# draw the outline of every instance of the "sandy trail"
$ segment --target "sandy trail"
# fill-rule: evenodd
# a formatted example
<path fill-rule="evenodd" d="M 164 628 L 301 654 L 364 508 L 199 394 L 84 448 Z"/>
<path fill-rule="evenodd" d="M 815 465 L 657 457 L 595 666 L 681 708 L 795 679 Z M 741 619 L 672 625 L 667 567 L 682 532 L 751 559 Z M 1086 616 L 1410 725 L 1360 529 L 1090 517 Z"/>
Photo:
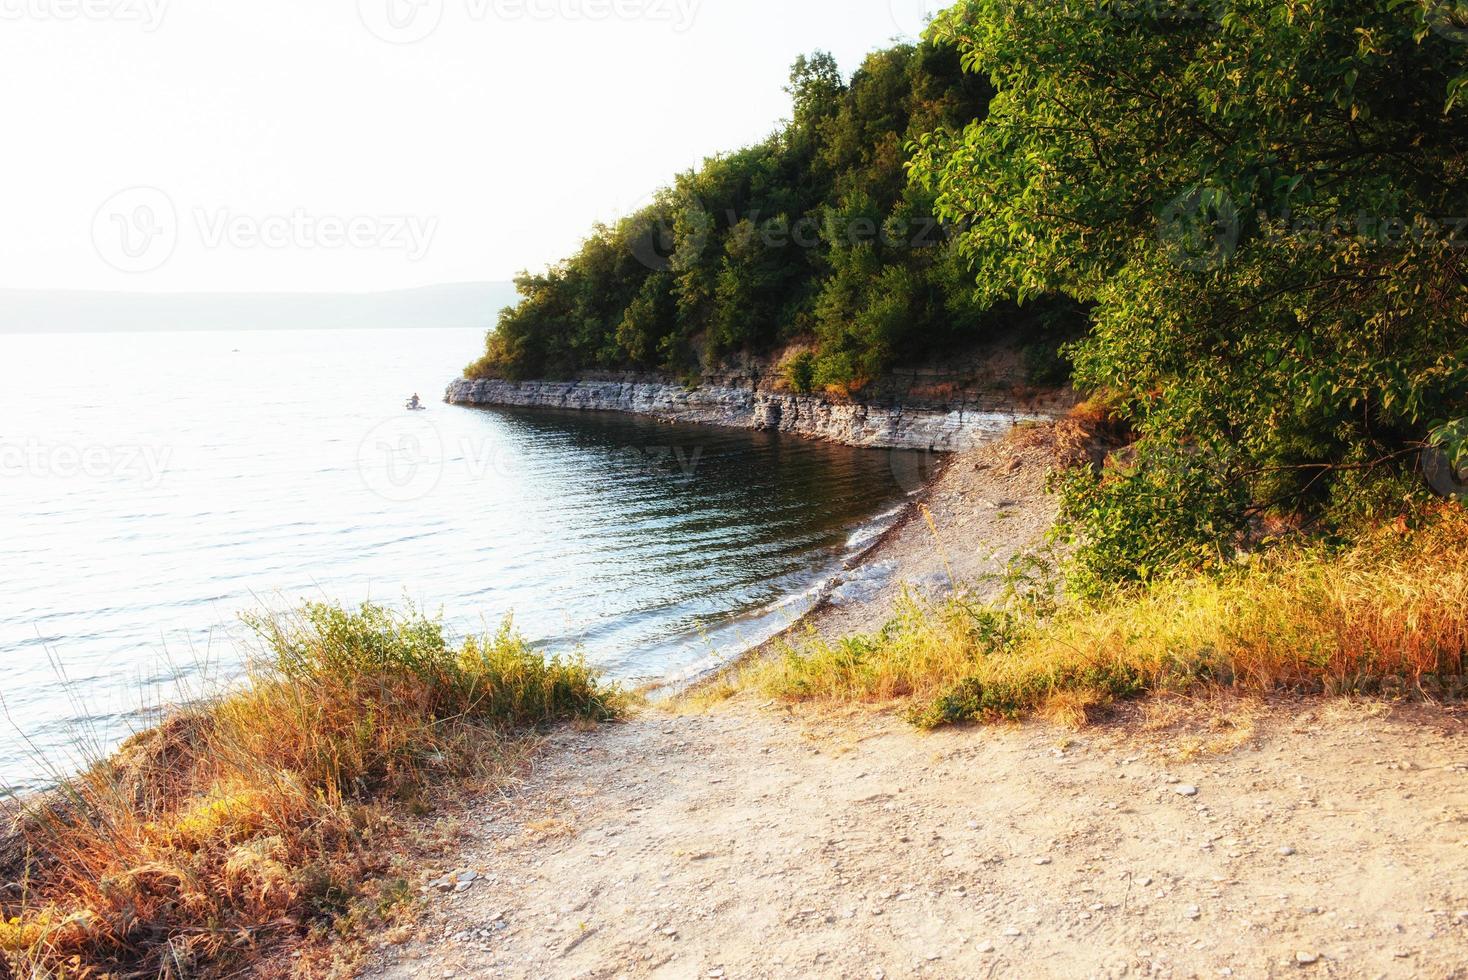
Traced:
<path fill-rule="evenodd" d="M 1439 709 L 1411 709 L 1386 719 L 1380 706 L 1306 702 L 1265 707 L 1230 702 L 1187 709 L 1183 723 L 1159 727 L 1140 718 L 1075 735 L 1038 725 L 920 734 L 888 715 L 803 716 L 752 703 L 731 703 L 704 716 L 644 716 L 595 732 L 557 734 L 517 796 L 472 810 L 476 831 L 460 862 L 488 876 L 460 895 L 435 895 L 425 939 L 381 951 L 376 975 L 391 977 L 977 977 L 1269 976 L 1468 977 L 1468 729 L 1462 717 Z"/>
<path fill-rule="evenodd" d="M 1108 725 L 1073 734 L 1040 724 L 918 733 L 894 715 L 869 710 L 807 715 L 743 698 L 701 714 L 669 715 L 657 707 L 596 732 L 555 734 L 514 796 L 469 805 L 464 852 L 423 879 L 464 868 L 486 875 L 462 893 L 431 893 L 429 921 L 417 941 L 378 950 L 372 975 L 386 977 L 1253 977 L 1296 976 L 1468 978 L 1468 723 L 1455 711 L 1305 700 L 1271 704 L 1154 702 L 1130 707 Z M 923 496 L 938 530 L 911 514 L 867 561 L 894 563 L 888 582 L 859 601 L 819 609 L 809 624 L 829 635 L 878 626 L 903 583 L 977 579 L 1035 543 L 1054 519 L 1054 504 L 1040 492 L 1057 449 L 1052 433 L 1030 433 L 953 460 Z"/>

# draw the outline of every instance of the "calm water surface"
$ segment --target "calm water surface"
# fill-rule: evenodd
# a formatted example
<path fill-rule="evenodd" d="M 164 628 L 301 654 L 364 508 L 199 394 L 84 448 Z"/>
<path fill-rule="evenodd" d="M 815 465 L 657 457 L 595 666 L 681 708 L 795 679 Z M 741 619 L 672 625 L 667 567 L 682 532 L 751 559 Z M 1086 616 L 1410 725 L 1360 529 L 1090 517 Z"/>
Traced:
<path fill-rule="evenodd" d="M 440 391 L 482 343 L 475 330 L 0 336 L 0 696 L 0 787 L 24 789 L 45 783 L 47 767 L 71 769 L 81 746 L 105 748 L 146 720 L 148 707 L 233 676 L 243 655 L 242 610 L 290 607 L 303 598 L 416 604 L 442 614 L 455 635 L 495 628 L 507 614 L 530 639 L 555 650 L 579 646 L 614 678 L 674 676 L 736 651 L 788 622 L 801 608 L 799 597 L 834 569 L 867 522 L 892 509 L 910 487 L 913 462 L 899 455 L 735 430 L 664 425 L 624 415 L 468 410 L 439 404 Z M 430 411 L 408 414 L 402 402 L 417 390 Z"/>

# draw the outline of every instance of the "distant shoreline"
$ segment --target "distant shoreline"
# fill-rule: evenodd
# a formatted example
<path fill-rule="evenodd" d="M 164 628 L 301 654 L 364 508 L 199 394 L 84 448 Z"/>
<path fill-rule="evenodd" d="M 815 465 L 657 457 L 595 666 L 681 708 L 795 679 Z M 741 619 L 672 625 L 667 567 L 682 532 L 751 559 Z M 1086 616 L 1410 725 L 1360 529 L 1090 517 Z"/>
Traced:
<path fill-rule="evenodd" d="M 153 293 L 28 290 L 0 290 L 0 334 L 52 334 L 339 329 L 490 329 L 502 307 L 515 303 L 515 291 L 512 283 L 488 282 L 452 284 L 401 290 L 348 293 L 308 292 Z"/>

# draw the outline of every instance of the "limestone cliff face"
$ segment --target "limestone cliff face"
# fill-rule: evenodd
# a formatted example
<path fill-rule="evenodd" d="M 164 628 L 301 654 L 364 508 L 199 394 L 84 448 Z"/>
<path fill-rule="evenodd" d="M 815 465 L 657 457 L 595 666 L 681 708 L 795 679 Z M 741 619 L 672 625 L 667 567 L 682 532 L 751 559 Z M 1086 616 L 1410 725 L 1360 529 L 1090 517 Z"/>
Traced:
<path fill-rule="evenodd" d="M 561 381 L 456 380 L 449 386 L 444 400 L 455 405 L 613 411 L 643 415 L 669 421 L 709 424 L 784 432 L 864 447 L 956 451 L 998 438 L 1019 422 L 1049 419 L 1069 404 L 1069 396 L 1062 392 L 1020 402 L 991 390 L 976 393 L 950 384 L 907 384 L 907 398 L 887 383 L 882 402 L 836 401 L 817 395 L 801 395 L 761 381 L 757 375 L 732 374 L 708 377 L 692 389 L 667 379 L 633 375 Z"/>

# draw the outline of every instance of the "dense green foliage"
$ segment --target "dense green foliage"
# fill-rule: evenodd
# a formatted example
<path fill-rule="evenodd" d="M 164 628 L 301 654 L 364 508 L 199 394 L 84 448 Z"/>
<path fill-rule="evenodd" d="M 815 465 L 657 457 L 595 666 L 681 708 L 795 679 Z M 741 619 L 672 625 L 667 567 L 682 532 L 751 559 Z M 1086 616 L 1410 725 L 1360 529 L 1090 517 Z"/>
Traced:
<path fill-rule="evenodd" d="M 793 121 L 766 142 L 684 175 L 641 214 L 598 232 L 564 265 L 520 282 L 525 301 L 505 316 L 472 374 L 551 375 L 585 367 L 655 367 L 676 371 L 801 340 L 781 370 L 795 390 L 856 388 L 899 359 L 930 356 L 957 340 L 979 340 L 1018 303 L 1089 312 L 1089 333 L 1066 350 L 1082 387 L 1105 393 L 1141 441 L 1118 466 L 1061 480 L 1062 526 L 1080 544 L 1072 586 L 1086 594 L 1183 566 L 1228 560 L 1264 515 L 1322 521 L 1331 529 L 1399 513 L 1428 481 L 1441 492 L 1462 492 L 1468 451 L 1468 306 L 1463 259 L 1468 245 L 1468 3 L 1428 0 L 963 0 L 937 19 L 923 45 L 875 53 L 847 85 L 828 56 L 800 60 L 792 73 Z M 1055 380 L 1055 333 L 1035 333 L 1026 353 L 1032 380 Z M 932 248 L 923 240 L 935 215 L 942 227 Z"/>
<path fill-rule="evenodd" d="M 469 368 L 471 376 L 547 377 L 587 368 L 640 368 L 685 373 L 741 352 L 763 353 L 789 341 L 806 341 L 813 352 L 790 371 L 802 387 L 859 387 L 899 357 L 931 354 L 953 341 L 982 338 L 984 310 L 975 300 L 972 274 L 934 219 L 932 195 L 911 185 L 905 171 L 910 141 L 941 127 L 960 127 L 983 115 L 990 91 L 986 81 L 962 71 L 953 48 L 926 45 L 897 47 L 871 55 L 847 84 L 828 54 L 799 59 L 791 75 L 793 119 L 761 144 L 708 160 L 700 170 L 681 175 L 645 209 L 612 227 L 598 227 L 576 256 L 542 274 L 526 274 L 517 281 L 523 302 L 503 314 L 484 359 Z"/>
<path fill-rule="evenodd" d="M 1463 260 L 1468 241 L 1468 129 L 1459 95 L 1468 71 L 1468 34 L 1454 4 L 1413 0 L 1222 0 L 1204 5 L 1056 0 L 967 0 L 942 15 L 929 37 L 958 47 L 967 68 L 989 78 L 997 91 L 984 121 L 923 136 L 912 170 L 949 221 L 963 223 L 960 246 L 973 263 L 985 303 L 1058 291 L 1094 305 L 1092 334 L 1075 352 L 1080 383 L 1115 393 L 1143 439 L 1136 463 L 1068 488 L 1065 512 L 1075 530 L 1106 552 L 1082 552 L 1098 579 L 1144 579 L 1187 556 L 1229 552 L 1252 514 L 1268 510 L 1332 516 L 1402 504 L 1404 481 L 1422 444 L 1451 434 L 1468 398 L 1468 309 Z"/>

